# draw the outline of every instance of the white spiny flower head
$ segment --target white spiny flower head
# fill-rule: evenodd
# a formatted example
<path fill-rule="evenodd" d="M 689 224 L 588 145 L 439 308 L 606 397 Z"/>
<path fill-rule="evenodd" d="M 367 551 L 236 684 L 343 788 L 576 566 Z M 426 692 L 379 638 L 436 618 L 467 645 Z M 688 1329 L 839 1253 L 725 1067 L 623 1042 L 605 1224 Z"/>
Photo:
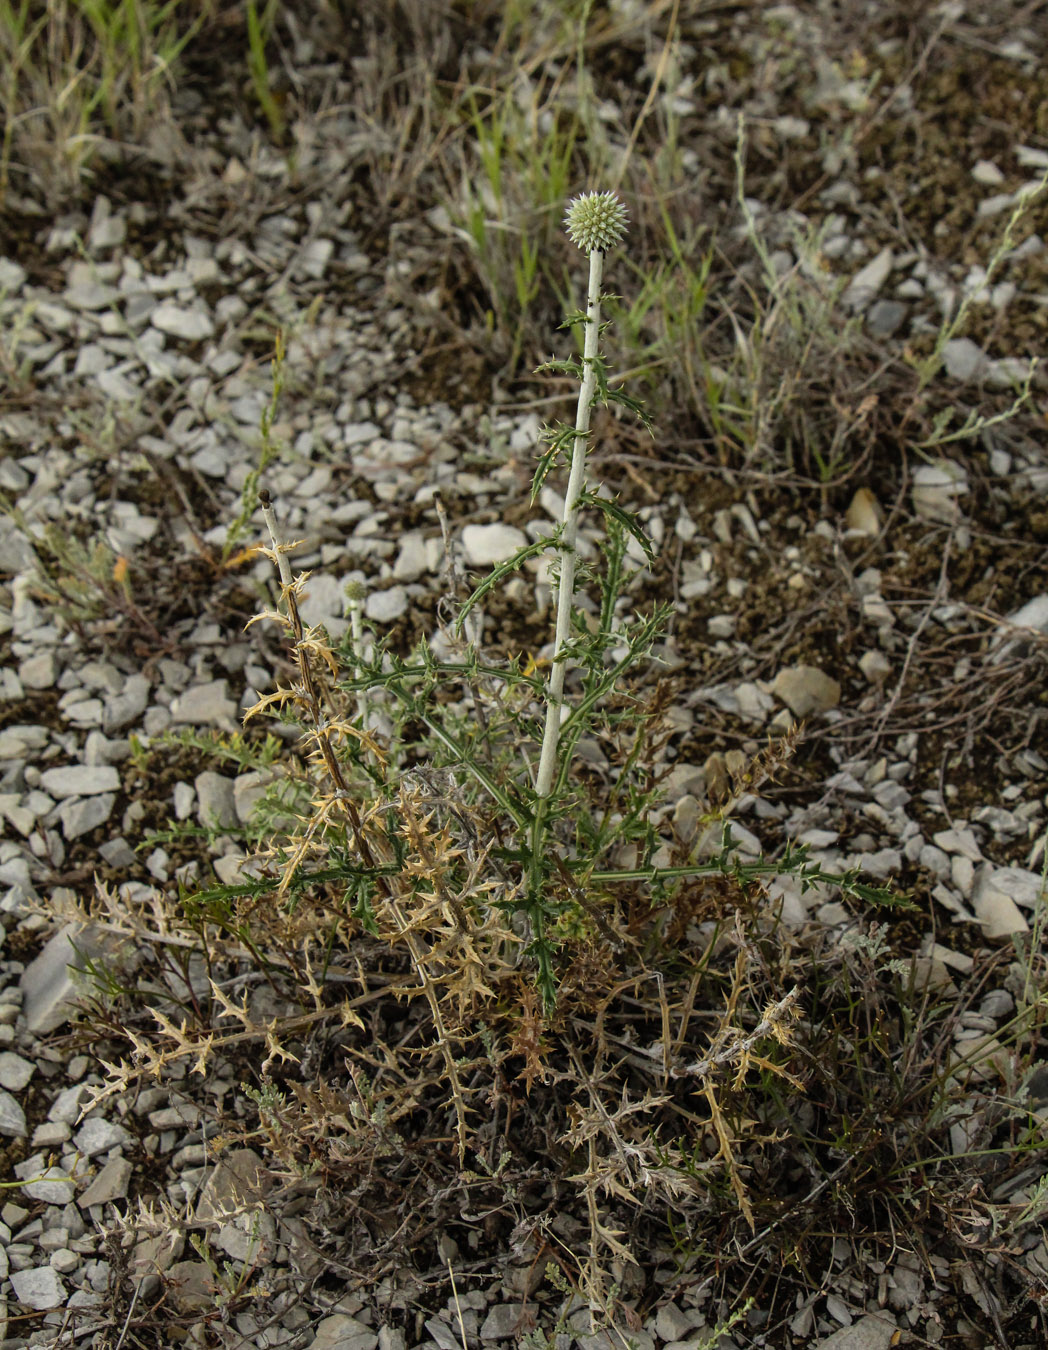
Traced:
<path fill-rule="evenodd" d="M 621 240 L 625 233 L 628 221 L 625 207 L 613 191 L 583 193 L 570 202 L 565 215 L 565 227 L 571 241 L 585 253 L 606 252 Z"/>

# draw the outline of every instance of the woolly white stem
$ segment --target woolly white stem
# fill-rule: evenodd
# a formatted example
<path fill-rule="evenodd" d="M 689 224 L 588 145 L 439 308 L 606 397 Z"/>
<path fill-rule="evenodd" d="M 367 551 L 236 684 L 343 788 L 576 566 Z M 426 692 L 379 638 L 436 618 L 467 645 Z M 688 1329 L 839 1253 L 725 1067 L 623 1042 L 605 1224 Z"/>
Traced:
<path fill-rule="evenodd" d="M 266 496 L 262 501 L 262 511 L 264 520 L 268 530 L 276 557 L 282 587 L 286 588 L 292 585 L 293 578 L 284 547 L 281 544 L 277 533 L 275 513 L 270 502 Z"/>
<path fill-rule="evenodd" d="M 583 360 L 583 378 L 579 396 L 572 460 L 564 506 L 561 540 L 559 545 L 560 573 L 557 589 L 557 615 L 553 659 L 547 691 L 547 713 L 535 791 L 539 798 L 549 797 L 555 772 L 560 728 L 567 711 L 562 701 L 567 661 L 562 651 L 570 636 L 576 566 L 576 546 L 579 497 L 584 487 L 590 416 L 596 380 L 595 363 L 598 349 L 600 316 L 600 290 L 604 254 L 597 249 L 589 254 L 590 263 Z"/>
<path fill-rule="evenodd" d="M 358 661 L 363 649 L 363 622 L 361 597 L 355 595 L 349 598 L 349 612 L 352 646 L 354 655 Z M 360 690 L 357 695 L 357 711 L 361 729 L 367 732 L 368 704 L 366 691 Z M 353 673 L 356 678 L 360 678 L 360 666 L 354 662 Z"/>

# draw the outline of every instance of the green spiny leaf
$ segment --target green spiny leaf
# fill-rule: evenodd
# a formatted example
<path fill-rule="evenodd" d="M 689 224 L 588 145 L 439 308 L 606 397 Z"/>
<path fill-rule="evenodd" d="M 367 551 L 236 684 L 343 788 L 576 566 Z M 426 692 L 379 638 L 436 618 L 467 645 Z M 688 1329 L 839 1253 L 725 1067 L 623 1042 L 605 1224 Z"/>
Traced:
<path fill-rule="evenodd" d="M 645 410 L 642 403 L 631 395 L 626 394 L 623 390 L 607 388 L 604 402 L 619 404 L 635 414 L 641 421 L 649 433 L 654 435 L 654 424 L 650 416 Z"/>
<path fill-rule="evenodd" d="M 453 630 L 457 637 L 460 632 L 465 619 L 478 602 L 486 595 L 506 576 L 515 571 L 529 558 L 543 553 L 551 546 L 556 544 L 556 538 L 543 537 L 520 550 L 509 559 L 497 566 L 464 603 L 455 621 Z"/>
<path fill-rule="evenodd" d="M 581 382 L 584 376 L 584 371 L 581 363 L 574 360 L 551 359 L 535 369 L 536 374 L 548 371 L 555 373 L 570 375 L 574 379 Z"/>
<path fill-rule="evenodd" d="M 574 427 L 562 424 L 555 428 L 547 428 L 543 435 L 549 442 L 549 449 L 543 453 L 533 478 L 530 496 L 530 504 L 534 504 L 548 475 L 555 466 L 559 455 L 571 456 L 575 440 L 590 434 L 578 432 Z"/>
<path fill-rule="evenodd" d="M 650 564 L 654 564 L 655 556 L 651 543 L 636 518 L 612 501 L 587 490 L 579 495 L 579 501 L 595 507 L 614 520 L 638 542 Z"/>

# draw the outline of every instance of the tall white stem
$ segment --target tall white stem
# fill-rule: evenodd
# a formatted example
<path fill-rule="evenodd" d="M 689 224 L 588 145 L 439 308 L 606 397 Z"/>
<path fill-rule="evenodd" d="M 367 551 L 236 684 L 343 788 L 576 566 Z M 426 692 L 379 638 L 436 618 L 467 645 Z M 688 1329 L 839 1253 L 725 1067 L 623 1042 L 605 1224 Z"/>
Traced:
<path fill-rule="evenodd" d="M 599 249 L 589 253 L 590 262 L 583 360 L 583 377 L 577 409 L 576 428 L 569 479 L 564 505 L 562 534 L 559 546 L 560 574 L 557 586 L 557 615 L 553 657 L 547 693 L 547 713 L 535 791 L 540 799 L 548 797 L 551 792 L 556 765 L 560 728 L 567 710 L 562 702 L 567 660 L 562 651 L 570 636 L 576 566 L 578 499 L 584 487 L 590 416 L 596 380 L 595 363 L 598 349 L 600 318 L 600 290 L 604 255 Z"/>
<path fill-rule="evenodd" d="M 362 598 L 359 594 L 353 594 L 349 599 L 350 632 L 354 657 L 359 661 L 363 648 Z M 368 728 L 368 704 L 366 691 L 362 689 L 357 694 L 357 712 L 361 729 L 366 732 Z M 353 668 L 354 678 L 360 678 L 360 666 L 355 662 Z"/>

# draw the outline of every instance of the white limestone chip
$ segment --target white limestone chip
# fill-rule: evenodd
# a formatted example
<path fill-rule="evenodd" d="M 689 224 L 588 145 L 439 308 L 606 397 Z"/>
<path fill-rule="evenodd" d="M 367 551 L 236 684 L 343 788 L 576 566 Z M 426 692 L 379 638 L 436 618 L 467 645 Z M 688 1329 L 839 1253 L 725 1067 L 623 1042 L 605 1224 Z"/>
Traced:
<path fill-rule="evenodd" d="M 854 276 L 842 295 L 842 302 L 845 306 L 854 310 L 863 308 L 873 300 L 890 275 L 894 260 L 891 248 L 884 248 Z"/>
<path fill-rule="evenodd" d="M 801 718 L 826 711 L 838 706 L 841 696 L 841 685 L 818 668 L 802 664 L 796 666 L 786 667 L 779 671 L 771 687 L 772 694 L 789 708 L 794 715 Z"/>
<path fill-rule="evenodd" d="M 151 316 L 151 323 L 153 327 L 166 334 L 187 341 L 199 341 L 211 337 L 214 332 L 214 325 L 209 315 L 201 309 L 189 308 L 172 303 L 164 303 L 157 306 Z"/>
<path fill-rule="evenodd" d="M 85 1210 L 120 1199 L 126 1198 L 133 1172 L 133 1166 L 127 1159 L 118 1156 L 107 1162 L 77 1201 L 79 1207 Z"/>
<path fill-rule="evenodd" d="M 505 561 L 526 545 L 527 541 L 523 532 L 515 527 L 498 522 L 487 525 L 468 524 L 462 532 L 462 543 L 469 563 L 476 566 L 496 564 Z"/>
<path fill-rule="evenodd" d="M 66 1298 L 65 1288 L 58 1274 L 51 1265 L 11 1272 L 10 1279 L 15 1296 L 19 1303 L 26 1307 L 39 1311 L 54 1309 L 62 1306 Z"/>
<path fill-rule="evenodd" d="M 398 585 L 383 591 L 369 591 L 365 604 L 366 617 L 376 623 L 387 623 L 392 622 L 404 614 L 408 606 L 408 598 L 404 587 Z"/>
<path fill-rule="evenodd" d="M 174 723 L 196 725 L 217 724 L 234 719 L 237 711 L 235 703 L 227 695 L 227 680 L 221 679 L 188 688 L 184 693 L 174 700 L 171 706 L 171 718 Z"/>
<path fill-rule="evenodd" d="M 28 1134 L 26 1118 L 24 1111 L 17 1099 L 9 1092 L 0 1090 L 0 1135 L 7 1137 L 24 1138 Z"/>
<path fill-rule="evenodd" d="M 20 1091 L 26 1087 L 36 1071 L 36 1064 L 11 1051 L 2 1051 L 0 1055 L 0 1086 L 9 1091 L 16 1092 Z"/>
<path fill-rule="evenodd" d="M 984 936 L 991 939 L 1004 939 L 1028 931 L 1029 925 L 1006 887 L 1008 883 L 997 880 L 999 871 L 990 864 L 984 864 L 977 872 L 972 899 L 973 911 L 983 927 Z"/>
<path fill-rule="evenodd" d="M 110 765 L 69 765 L 45 771 L 41 776 L 41 785 L 46 792 L 59 799 L 76 796 L 82 797 L 117 791 L 120 786 L 120 778 L 116 768 Z"/>
<path fill-rule="evenodd" d="M 954 461 L 940 460 L 936 464 L 922 465 L 914 470 L 912 496 L 914 510 L 919 517 L 949 523 L 955 521 L 959 515 L 959 498 L 968 493 L 967 475 L 963 467 Z"/>
<path fill-rule="evenodd" d="M 126 1129 L 117 1123 L 109 1121 L 102 1117 L 88 1118 L 74 1136 L 74 1143 L 84 1156 L 91 1157 L 117 1147 L 122 1147 L 131 1141 L 131 1136 Z"/>
<path fill-rule="evenodd" d="M 61 1206 L 71 1202 L 75 1194 L 75 1183 L 62 1168 L 47 1165 L 45 1153 L 36 1153 L 15 1166 L 14 1173 L 23 1183 L 21 1190 L 28 1198 L 48 1204 Z"/>

